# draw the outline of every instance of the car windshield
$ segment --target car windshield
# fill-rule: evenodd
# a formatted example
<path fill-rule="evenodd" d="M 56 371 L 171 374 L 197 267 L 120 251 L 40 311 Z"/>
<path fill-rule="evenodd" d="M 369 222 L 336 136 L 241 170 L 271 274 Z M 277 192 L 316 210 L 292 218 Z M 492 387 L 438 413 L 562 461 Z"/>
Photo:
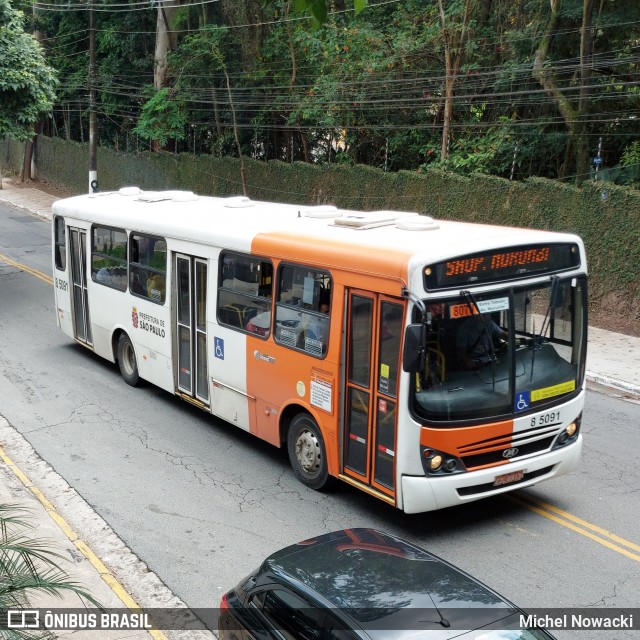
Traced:
<path fill-rule="evenodd" d="M 581 278 L 553 279 L 546 283 L 477 294 L 462 292 L 461 296 L 440 301 L 425 301 L 427 312 L 427 328 L 424 362 L 414 384 L 413 408 L 420 418 L 432 421 L 490 418 L 507 418 L 530 409 L 538 409 L 578 390 L 583 376 L 586 338 L 586 282 Z"/>

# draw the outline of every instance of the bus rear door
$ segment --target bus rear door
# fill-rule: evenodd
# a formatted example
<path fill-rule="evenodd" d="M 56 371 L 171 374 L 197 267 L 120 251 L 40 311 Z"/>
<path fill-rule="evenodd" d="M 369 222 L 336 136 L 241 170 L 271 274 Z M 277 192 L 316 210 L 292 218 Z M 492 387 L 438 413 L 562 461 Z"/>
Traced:
<path fill-rule="evenodd" d="M 72 303 L 74 323 L 74 336 L 76 340 L 88 346 L 92 346 L 93 342 L 90 321 L 87 291 L 87 232 L 83 229 L 69 227 L 71 271 Z"/>
<path fill-rule="evenodd" d="M 207 261 L 193 256 L 175 253 L 174 258 L 175 290 L 174 305 L 176 357 L 175 359 L 177 388 L 182 397 L 209 406 L 209 395 L 207 353 Z"/>
<path fill-rule="evenodd" d="M 345 410 L 342 467 L 344 479 L 367 487 L 381 497 L 395 505 L 395 464 L 397 409 L 397 394 L 401 340 L 405 307 L 404 301 L 374 293 L 351 289 L 348 296 L 345 395 Z"/>

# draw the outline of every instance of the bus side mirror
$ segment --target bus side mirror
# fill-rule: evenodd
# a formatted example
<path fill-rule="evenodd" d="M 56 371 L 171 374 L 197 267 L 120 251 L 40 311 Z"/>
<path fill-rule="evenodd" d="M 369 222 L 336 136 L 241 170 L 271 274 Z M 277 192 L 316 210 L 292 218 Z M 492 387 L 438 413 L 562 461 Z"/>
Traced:
<path fill-rule="evenodd" d="M 424 363 L 424 347 L 426 340 L 426 328 L 424 324 L 411 324 L 407 326 L 405 336 L 403 354 L 403 371 L 412 373 L 421 371 Z"/>

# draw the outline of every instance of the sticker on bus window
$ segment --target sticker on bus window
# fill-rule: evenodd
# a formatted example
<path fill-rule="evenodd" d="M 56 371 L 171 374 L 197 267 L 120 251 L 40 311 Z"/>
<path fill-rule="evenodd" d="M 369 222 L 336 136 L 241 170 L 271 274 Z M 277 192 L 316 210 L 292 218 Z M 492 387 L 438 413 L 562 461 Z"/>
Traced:
<path fill-rule="evenodd" d="M 519 412 L 527 410 L 529 408 L 531 400 L 529 391 L 522 391 L 517 393 L 515 398 L 514 405 L 514 411 Z"/>
<path fill-rule="evenodd" d="M 313 304 L 314 288 L 315 282 L 314 278 L 310 277 L 305 277 L 303 285 L 303 295 L 302 300 L 304 304 L 311 305 Z"/>
<path fill-rule="evenodd" d="M 505 310 L 509 308 L 509 298 L 507 297 L 478 301 L 477 303 L 477 307 L 472 303 L 467 305 L 466 303 L 449 305 L 449 313 L 451 319 L 455 319 L 465 317 L 479 313 L 490 313 Z"/>
<path fill-rule="evenodd" d="M 378 389 L 380 392 L 387 393 L 389 392 L 389 386 L 390 366 L 384 363 L 380 363 L 380 375 L 378 383 Z"/>
<path fill-rule="evenodd" d="M 566 393 L 568 393 L 575 390 L 576 386 L 575 380 L 571 380 L 560 384 L 531 391 L 531 400 L 535 402 Z"/>

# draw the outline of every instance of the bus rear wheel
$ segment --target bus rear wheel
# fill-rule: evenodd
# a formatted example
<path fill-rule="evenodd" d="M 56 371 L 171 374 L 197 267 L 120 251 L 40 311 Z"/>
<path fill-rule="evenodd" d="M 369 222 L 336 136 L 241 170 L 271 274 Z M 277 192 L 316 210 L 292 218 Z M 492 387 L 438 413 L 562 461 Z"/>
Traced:
<path fill-rule="evenodd" d="M 329 486 L 331 479 L 328 473 L 328 467 L 325 447 L 320 430 L 315 420 L 309 414 L 298 414 L 292 421 L 288 431 L 287 440 L 289 459 L 295 475 L 304 485 L 315 490 L 321 490 Z"/>
<path fill-rule="evenodd" d="M 118 362 L 121 375 L 125 382 L 132 386 L 137 386 L 139 379 L 139 375 L 134 347 L 126 333 L 122 333 L 119 338 L 118 343 Z"/>

